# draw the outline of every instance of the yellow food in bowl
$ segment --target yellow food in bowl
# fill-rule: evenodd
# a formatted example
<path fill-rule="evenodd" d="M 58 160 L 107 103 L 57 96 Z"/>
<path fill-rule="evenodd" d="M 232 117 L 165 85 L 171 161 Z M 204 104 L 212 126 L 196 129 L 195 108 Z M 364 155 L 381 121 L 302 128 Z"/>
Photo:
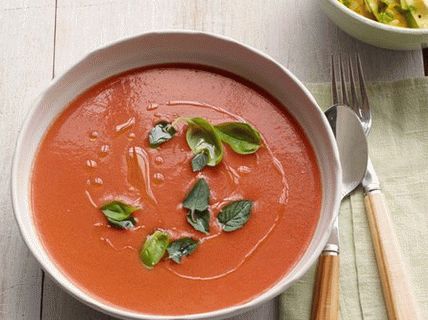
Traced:
<path fill-rule="evenodd" d="M 410 28 L 428 28 L 428 0 L 337 0 L 355 12 L 368 18 L 384 24 L 401 27 Z"/>

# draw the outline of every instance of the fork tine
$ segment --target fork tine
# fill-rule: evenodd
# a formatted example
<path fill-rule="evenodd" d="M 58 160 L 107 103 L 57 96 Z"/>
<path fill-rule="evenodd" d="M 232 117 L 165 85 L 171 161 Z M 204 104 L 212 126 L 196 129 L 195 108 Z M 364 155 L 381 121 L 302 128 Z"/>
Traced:
<path fill-rule="evenodd" d="M 332 97 L 333 102 L 332 100 L 333 105 L 338 104 L 338 92 L 336 78 L 335 65 L 334 56 L 332 53 L 331 58 L 331 75 L 332 83 L 331 85 Z"/>
<path fill-rule="evenodd" d="M 361 60 L 359 54 L 357 54 L 358 74 L 359 83 L 361 96 L 361 103 L 357 114 L 362 120 L 363 125 L 365 133 L 368 134 L 371 128 L 372 119 L 367 91 L 363 73 Z"/>
<path fill-rule="evenodd" d="M 357 96 L 355 80 L 354 71 L 352 65 L 352 59 L 353 58 L 349 57 L 349 67 L 350 87 L 351 94 L 350 101 L 350 106 L 357 114 L 359 113 L 358 108 L 358 100 Z"/>
<path fill-rule="evenodd" d="M 361 105 L 364 110 L 362 111 L 366 112 L 370 112 L 369 106 L 368 103 L 368 98 L 366 86 L 363 73 L 361 60 L 359 54 L 357 54 L 358 75 L 361 97 Z"/>
<path fill-rule="evenodd" d="M 340 62 L 339 67 L 340 73 L 341 87 L 343 104 L 348 105 L 349 105 L 347 92 L 346 87 L 344 71 L 344 64 L 342 58 L 342 56 L 340 56 Z"/>

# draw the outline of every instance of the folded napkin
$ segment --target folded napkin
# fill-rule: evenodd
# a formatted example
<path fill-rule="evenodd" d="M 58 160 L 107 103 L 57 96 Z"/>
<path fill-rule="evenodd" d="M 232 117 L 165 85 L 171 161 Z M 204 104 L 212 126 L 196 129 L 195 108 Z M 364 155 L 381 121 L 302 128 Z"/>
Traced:
<path fill-rule="evenodd" d="M 373 126 L 368 140 L 369 152 L 375 168 L 378 173 L 399 241 L 403 258 L 422 316 L 428 318 L 428 78 L 390 82 L 372 83 L 368 89 L 372 110 Z M 357 189 L 350 197 L 343 201 L 340 212 L 340 318 L 344 320 L 369 319 L 382 320 L 387 318 L 376 262 L 364 206 L 362 189 Z M 280 320 L 299 320 L 310 319 L 311 300 L 316 265 L 300 281 L 280 296 Z M 329 84 L 313 84 L 308 86 L 322 108 L 327 108 L 331 102 Z"/>

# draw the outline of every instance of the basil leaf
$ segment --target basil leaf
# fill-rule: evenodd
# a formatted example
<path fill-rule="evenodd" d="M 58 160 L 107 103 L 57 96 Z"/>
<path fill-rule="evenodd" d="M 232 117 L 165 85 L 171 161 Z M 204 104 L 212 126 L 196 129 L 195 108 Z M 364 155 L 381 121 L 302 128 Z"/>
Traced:
<path fill-rule="evenodd" d="M 170 242 L 170 238 L 169 234 L 163 231 L 157 230 L 153 234 L 148 236 L 144 244 L 144 245 L 140 251 L 140 258 L 144 265 L 149 269 L 151 269 L 161 260 L 165 253 Z"/>
<path fill-rule="evenodd" d="M 195 211 L 193 212 L 189 211 L 187 215 L 187 220 L 190 225 L 196 230 L 205 234 L 209 234 L 209 226 L 210 214 L 208 210 L 203 210 L 205 211 Z"/>
<path fill-rule="evenodd" d="M 113 201 L 108 203 L 107 203 L 101 207 L 101 209 L 104 214 L 107 218 L 110 218 L 115 220 L 120 221 L 127 219 L 131 214 L 139 209 L 138 207 L 134 207 L 130 205 L 124 203 L 120 201 Z"/>
<path fill-rule="evenodd" d="M 165 121 L 161 121 L 156 124 L 154 128 L 152 128 L 149 134 L 149 141 L 150 147 L 155 148 L 159 146 L 161 144 L 171 139 L 175 135 L 176 131 L 174 127 L 173 127 L 171 123 Z"/>
<path fill-rule="evenodd" d="M 174 262 L 179 263 L 181 262 L 182 257 L 190 255 L 197 247 L 199 242 L 189 237 L 185 237 L 174 241 L 169 245 L 167 249 L 169 256 L 169 258 L 173 260 Z"/>
<path fill-rule="evenodd" d="M 189 209 L 187 216 L 187 220 L 189 224 L 193 226 L 194 229 L 203 233 L 208 234 L 209 230 L 209 225 L 210 215 L 208 210 L 209 204 L 210 191 L 207 183 L 204 178 L 200 178 L 195 184 L 183 202 L 183 207 Z"/>
<path fill-rule="evenodd" d="M 110 224 L 114 227 L 125 229 L 132 229 L 135 225 L 135 221 L 131 214 L 139 209 L 139 208 L 131 206 L 120 201 L 113 201 L 104 205 L 100 208 Z"/>
<path fill-rule="evenodd" d="M 189 209 L 193 216 L 194 210 L 201 211 L 208 209 L 209 203 L 210 192 L 209 187 L 207 183 L 204 178 L 200 178 L 195 184 L 183 202 L 183 207 Z"/>
<path fill-rule="evenodd" d="M 207 165 L 208 161 L 208 155 L 205 153 L 207 152 L 202 152 L 195 155 L 192 160 L 192 171 L 195 172 L 200 171 Z"/>
<path fill-rule="evenodd" d="M 220 138 L 217 132 L 211 124 L 206 120 L 202 118 L 191 118 L 186 120 L 188 124 L 188 128 L 186 132 L 186 139 L 189 146 L 195 155 L 202 153 L 206 153 L 208 158 L 207 163 L 208 166 L 215 166 L 222 160 L 223 156 L 223 146 Z"/>
<path fill-rule="evenodd" d="M 236 153 L 241 154 L 251 154 L 256 152 L 260 148 L 261 142 L 261 137 L 259 132 L 253 127 L 249 123 L 235 122 L 227 122 L 229 123 L 224 123 L 214 126 L 219 135 L 222 141 L 228 144 Z"/>
<path fill-rule="evenodd" d="M 229 232 L 242 228 L 247 222 L 250 216 L 251 211 L 252 207 L 252 201 L 246 200 L 240 200 L 238 201 L 234 201 L 222 208 L 222 209 L 217 218 L 222 227 L 224 231 Z"/>
<path fill-rule="evenodd" d="M 120 221 L 112 219 L 107 217 L 107 219 L 111 226 L 120 229 L 132 229 L 135 227 L 136 223 L 135 219 L 133 217 L 129 217 L 128 219 Z"/>

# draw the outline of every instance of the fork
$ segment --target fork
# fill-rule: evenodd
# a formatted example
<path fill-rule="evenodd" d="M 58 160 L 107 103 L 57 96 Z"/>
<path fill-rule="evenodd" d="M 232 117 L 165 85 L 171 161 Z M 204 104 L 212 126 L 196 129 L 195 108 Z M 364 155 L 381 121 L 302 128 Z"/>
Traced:
<path fill-rule="evenodd" d="M 415 320 L 419 319 L 417 304 L 410 288 L 406 270 L 403 263 L 397 238 L 380 184 L 372 163 L 369 157 L 366 174 L 362 182 L 365 194 L 364 201 L 379 272 L 388 316 L 389 320 Z M 338 64 L 334 63 L 336 59 L 332 58 L 333 76 L 335 73 L 335 69 L 339 69 L 340 81 L 340 90 L 334 85 L 332 89 L 333 98 L 337 100 L 339 96 L 345 105 L 350 106 L 358 116 L 364 129 L 366 137 L 369 133 L 372 125 L 372 116 L 360 57 L 357 53 L 354 66 L 351 56 L 347 60 L 340 55 Z M 346 63 L 348 67 L 349 83 L 345 79 L 345 67 Z"/>

